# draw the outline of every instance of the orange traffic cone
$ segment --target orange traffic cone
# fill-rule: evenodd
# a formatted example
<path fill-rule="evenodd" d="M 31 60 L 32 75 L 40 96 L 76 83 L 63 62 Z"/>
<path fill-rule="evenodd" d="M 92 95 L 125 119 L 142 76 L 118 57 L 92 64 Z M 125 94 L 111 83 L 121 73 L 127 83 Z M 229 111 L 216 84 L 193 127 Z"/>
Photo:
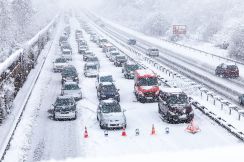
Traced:
<path fill-rule="evenodd" d="M 88 132 L 86 127 L 85 126 L 84 138 L 88 138 Z"/>
<path fill-rule="evenodd" d="M 200 131 L 199 127 L 193 122 L 193 119 L 187 127 L 186 130 L 187 131 L 190 133 L 194 134 Z"/>
<path fill-rule="evenodd" d="M 153 123 L 152 128 L 151 135 L 156 135 L 156 133 L 155 128 Z"/>
<path fill-rule="evenodd" d="M 123 137 L 127 136 L 125 130 L 124 126 L 123 128 L 122 132 L 122 136 L 125 136 Z"/>

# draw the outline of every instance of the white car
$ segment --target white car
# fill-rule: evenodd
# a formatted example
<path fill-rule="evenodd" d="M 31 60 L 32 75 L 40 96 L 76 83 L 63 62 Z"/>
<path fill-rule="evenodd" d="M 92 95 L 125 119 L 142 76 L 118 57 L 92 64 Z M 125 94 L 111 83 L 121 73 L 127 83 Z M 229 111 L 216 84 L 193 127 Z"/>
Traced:
<path fill-rule="evenodd" d="M 158 57 L 159 55 L 159 50 L 156 48 L 149 48 L 148 50 L 147 48 L 146 55 L 147 55 L 151 57 Z"/>
<path fill-rule="evenodd" d="M 69 65 L 68 64 L 67 60 L 64 58 L 59 58 L 55 59 L 55 61 L 53 63 L 53 71 L 56 72 L 61 72 L 65 66 Z"/>
<path fill-rule="evenodd" d="M 117 51 L 112 51 L 110 54 L 109 59 L 111 62 L 115 62 L 114 61 L 116 57 L 117 56 L 121 54 Z"/>
<path fill-rule="evenodd" d="M 97 63 L 93 62 L 89 62 L 85 64 L 84 69 L 84 75 L 87 77 L 96 77 L 98 75 L 99 71 L 99 65 Z"/>
<path fill-rule="evenodd" d="M 73 97 L 69 96 L 58 96 L 54 104 L 53 105 L 53 118 L 54 120 L 65 119 L 74 119 L 74 121 L 77 117 L 76 103 Z"/>
<path fill-rule="evenodd" d="M 72 60 L 72 51 L 69 49 L 63 49 L 62 53 L 62 57 L 66 59 L 67 60 Z"/>
<path fill-rule="evenodd" d="M 116 100 L 110 99 L 106 100 L 101 100 L 98 106 L 97 113 L 97 119 L 99 122 L 100 127 L 101 129 L 116 128 L 126 128 L 127 124 L 126 123 L 126 118 L 124 112 L 126 111 L 122 109 L 121 108 L 119 104 Z"/>
<path fill-rule="evenodd" d="M 101 73 L 99 73 L 96 78 L 96 83 L 95 81 L 96 86 L 95 84 L 96 88 L 98 87 L 100 83 L 105 82 L 114 82 L 113 78 L 111 74 Z"/>
<path fill-rule="evenodd" d="M 106 52 L 106 57 L 109 58 L 112 51 L 113 52 L 119 52 L 117 48 L 113 46 L 109 48 Z"/>
<path fill-rule="evenodd" d="M 74 97 L 75 100 L 79 100 L 82 99 L 82 93 L 80 88 L 76 82 L 68 81 L 66 82 L 65 82 L 62 88 L 61 95 L 68 95 Z"/>

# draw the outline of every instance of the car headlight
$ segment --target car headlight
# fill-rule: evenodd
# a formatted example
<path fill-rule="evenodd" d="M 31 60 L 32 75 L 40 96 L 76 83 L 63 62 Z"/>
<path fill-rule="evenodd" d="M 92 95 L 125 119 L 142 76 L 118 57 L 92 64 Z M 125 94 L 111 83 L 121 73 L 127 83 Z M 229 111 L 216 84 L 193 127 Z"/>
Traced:
<path fill-rule="evenodd" d="M 138 94 L 142 96 L 144 96 L 144 93 L 140 91 L 138 91 Z"/>

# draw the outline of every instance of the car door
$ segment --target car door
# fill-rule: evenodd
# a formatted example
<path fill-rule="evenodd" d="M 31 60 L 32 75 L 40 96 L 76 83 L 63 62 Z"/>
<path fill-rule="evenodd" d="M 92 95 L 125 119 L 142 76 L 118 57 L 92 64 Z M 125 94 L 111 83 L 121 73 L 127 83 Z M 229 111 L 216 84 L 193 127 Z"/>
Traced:
<path fill-rule="evenodd" d="M 101 104 L 98 105 L 97 113 L 97 117 L 100 122 L 101 118 Z"/>

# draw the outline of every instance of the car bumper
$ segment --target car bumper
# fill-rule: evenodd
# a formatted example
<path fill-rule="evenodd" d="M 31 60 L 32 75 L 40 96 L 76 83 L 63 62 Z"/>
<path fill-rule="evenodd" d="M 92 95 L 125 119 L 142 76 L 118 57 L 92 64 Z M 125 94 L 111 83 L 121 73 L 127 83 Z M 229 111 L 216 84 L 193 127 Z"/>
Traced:
<path fill-rule="evenodd" d="M 145 96 L 139 95 L 139 98 L 146 101 L 158 101 L 158 96 Z"/>
<path fill-rule="evenodd" d="M 170 118 L 174 121 L 184 121 L 189 120 L 190 121 L 194 118 L 194 114 L 192 110 L 192 112 L 188 114 L 177 115 L 174 113 L 169 112 L 168 116 L 169 114 L 170 116 Z"/>
<path fill-rule="evenodd" d="M 110 123 L 104 123 L 103 126 L 109 129 L 116 128 L 124 128 L 126 125 L 126 123 L 119 123 L 113 122 L 115 123 L 112 122 L 108 122 Z"/>
<path fill-rule="evenodd" d="M 54 112 L 55 114 L 55 119 L 72 119 L 76 118 L 76 112 L 70 112 L 66 113 Z"/>

